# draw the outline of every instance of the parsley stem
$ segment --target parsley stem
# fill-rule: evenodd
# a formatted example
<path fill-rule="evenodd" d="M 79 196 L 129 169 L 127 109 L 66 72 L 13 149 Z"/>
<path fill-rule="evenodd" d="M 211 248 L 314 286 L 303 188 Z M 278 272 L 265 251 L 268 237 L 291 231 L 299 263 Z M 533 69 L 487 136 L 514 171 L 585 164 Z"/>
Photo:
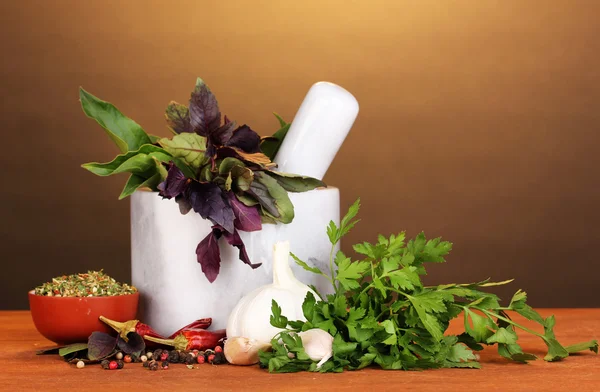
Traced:
<path fill-rule="evenodd" d="M 336 291 L 337 293 L 337 288 L 336 288 L 334 272 L 333 267 L 333 254 L 335 246 L 335 244 L 333 244 L 331 248 L 330 254 L 329 257 L 329 262 L 331 277 L 330 281 L 333 287 L 335 293 Z"/>
<path fill-rule="evenodd" d="M 545 336 L 539 333 L 512 321 L 512 320 L 504 317 L 498 314 L 478 307 L 473 307 L 476 309 L 481 311 L 489 316 L 495 317 L 523 330 L 524 331 L 536 336 L 537 336 L 545 340 Z"/>

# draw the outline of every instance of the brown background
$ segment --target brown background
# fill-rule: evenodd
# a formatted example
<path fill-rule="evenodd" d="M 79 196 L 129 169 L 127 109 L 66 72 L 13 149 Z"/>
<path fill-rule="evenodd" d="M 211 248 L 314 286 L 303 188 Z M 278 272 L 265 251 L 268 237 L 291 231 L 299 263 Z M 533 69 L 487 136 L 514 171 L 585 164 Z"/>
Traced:
<path fill-rule="evenodd" d="M 272 110 L 291 120 L 310 85 L 320 79 L 335 82 L 350 90 L 361 103 L 359 118 L 325 179 L 341 188 L 343 206 L 362 196 L 362 221 L 344 244 L 373 239 L 376 235 L 406 229 L 411 236 L 423 229 L 430 236 L 443 236 L 456 244 L 448 263 L 431 268 L 429 283 L 516 278 L 518 283 L 500 292 L 504 297 L 521 286 L 529 292 L 532 304 L 539 306 L 600 306 L 597 290 L 600 201 L 598 148 L 600 121 L 600 2 L 594 1 L 277 1 L 20 1 L 0 4 L 2 154 L 1 246 L 3 259 L 0 289 L 0 308 L 27 308 L 26 291 L 58 274 L 102 268 L 120 280 L 130 279 L 128 203 L 116 201 L 125 177 L 98 178 L 78 167 L 84 161 L 109 160 L 118 152 L 99 127 L 80 112 L 77 91 L 78 85 L 113 103 L 152 133 L 166 135 L 162 112 L 170 99 L 185 101 L 198 75 L 208 82 L 227 115 L 267 136 L 277 128 Z"/>

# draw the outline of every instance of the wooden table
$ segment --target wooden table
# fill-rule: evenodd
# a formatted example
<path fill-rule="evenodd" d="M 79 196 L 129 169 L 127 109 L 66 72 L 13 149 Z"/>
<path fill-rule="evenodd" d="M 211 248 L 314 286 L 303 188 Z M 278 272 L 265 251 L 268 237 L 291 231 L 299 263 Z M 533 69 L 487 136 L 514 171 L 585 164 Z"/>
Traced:
<path fill-rule="evenodd" d="M 518 390 L 549 391 L 574 389 L 578 392 L 585 391 L 600 391 L 600 357 L 590 352 L 572 356 L 561 362 L 549 363 L 539 360 L 526 365 L 511 363 L 500 357 L 492 346 L 481 352 L 482 370 L 446 369 L 419 371 L 387 371 L 372 369 L 334 374 L 297 373 L 293 374 L 270 374 L 256 366 L 246 367 L 202 365 L 190 370 L 183 365 L 172 365 L 169 370 L 152 372 L 145 369 L 139 364 L 127 364 L 124 369 L 117 371 L 102 370 L 99 365 L 90 365 L 80 370 L 66 363 L 57 356 L 36 356 L 34 351 L 53 345 L 36 332 L 28 311 L 0 311 L 0 340 L 3 352 L 0 373 L 0 385 L 5 390 L 53 390 L 74 389 L 105 391 L 174 391 L 178 390 L 199 391 L 226 391 L 230 390 L 257 391 L 308 391 L 325 390 L 370 391 L 401 390 L 408 387 L 415 391 L 514 391 Z M 600 309 L 547 309 L 540 312 L 544 316 L 555 314 L 557 319 L 556 336 L 565 345 L 600 337 Z M 522 334 L 520 341 L 524 349 L 542 357 L 545 353 L 545 347 L 541 341 Z M 450 326 L 450 333 L 459 331 L 460 327 L 459 323 Z M 521 323 L 531 326 L 527 321 L 515 316 Z"/>

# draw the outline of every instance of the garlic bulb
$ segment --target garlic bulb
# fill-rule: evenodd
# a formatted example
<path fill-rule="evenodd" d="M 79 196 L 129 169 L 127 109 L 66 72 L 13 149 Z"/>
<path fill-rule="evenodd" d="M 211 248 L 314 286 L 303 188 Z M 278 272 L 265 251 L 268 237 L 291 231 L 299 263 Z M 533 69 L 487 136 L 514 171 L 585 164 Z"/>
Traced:
<path fill-rule="evenodd" d="M 309 287 L 296 279 L 289 265 L 289 241 L 277 242 L 274 246 L 273 273 L 273 283 L 268 285 L 257 288 L 242 298 L 234 308 L 228 320 L 226 331 L 228 337 L 242 337 L 264 343 L 268 343 L 281 330 L 272 326 L 270 322 L 272 300 L 274 299 L 282 309 L 282 315 L 291 320 L 305 320 L 302 310 L 302 304 L 306 295 L 309 291 L 316 295 Z"/>
<path fill-rule="evenodd" d="M 312 361 L 320 361 L 317 365 L 317 370 L 328 360 L 333 356 L 333 336 L 321 329 L 317 328 L 314 328 L 300 333 L 299 334 L 305 351 Z"/>

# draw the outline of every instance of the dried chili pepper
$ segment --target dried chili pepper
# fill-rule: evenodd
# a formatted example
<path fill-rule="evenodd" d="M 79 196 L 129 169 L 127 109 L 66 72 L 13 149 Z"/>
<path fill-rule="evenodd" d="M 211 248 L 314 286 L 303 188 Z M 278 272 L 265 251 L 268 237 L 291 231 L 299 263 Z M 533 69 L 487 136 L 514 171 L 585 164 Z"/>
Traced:
<path fill-rule="evenodd" d="M 193 321 L 192 323 L 191 323 L 181 328 L 169 336 L 169 339 L 172 339 L 176 337 L 182 333 L 183 331 L 193 329 L 205 329 L 209 328 L 212 323 L 212 318 L 204 318 Z"/>
<path fill-rule="evenodd" d="M 143 338 L 146 339 L 147 336 L 164 339 L 164 337 L 152 329 L 149 325 L 142 323 L 138 320 L 131 320 L 124 322 L 120 322 L 109 319 L 103 316 L 100 316 L 100 320 L 118 332 L 121 337 L 127 342 L 127 334 L 130 332 L 135 332 Z M 168 337 L 170 338 L 174 338 L 186 330 L 201 329 L 208 328 L 212 323 L 212 318 L 205 318 L 196 320 L 180 329 Z"/>
<path fill-rule="evenodd" d="M 120 322 L 109 319 L 103 316 L 100 316 L 99 319 L 119 333 L 119 334 L 123 340 L 128 341 L 127 334 L 131 332 L 135 332 L 143 338 L 150 336 L 158 338 L 163 338 L 163 336 L 156 332 L 149 326 L 136 320 L 130 320 L 126 322 Z"/>
<path fill-rule="evenodd" d="M 146 337 L 149 341 L 173 347 L 177 350 L 205 350 L 217 346 L 220 340 L 226 336 L 226 332 L 223 328 L 222 330 L 210 331 L 203 329 L 198 328 L 185 330 L 173 339 L 164 339 L 153 337 Z"/>

